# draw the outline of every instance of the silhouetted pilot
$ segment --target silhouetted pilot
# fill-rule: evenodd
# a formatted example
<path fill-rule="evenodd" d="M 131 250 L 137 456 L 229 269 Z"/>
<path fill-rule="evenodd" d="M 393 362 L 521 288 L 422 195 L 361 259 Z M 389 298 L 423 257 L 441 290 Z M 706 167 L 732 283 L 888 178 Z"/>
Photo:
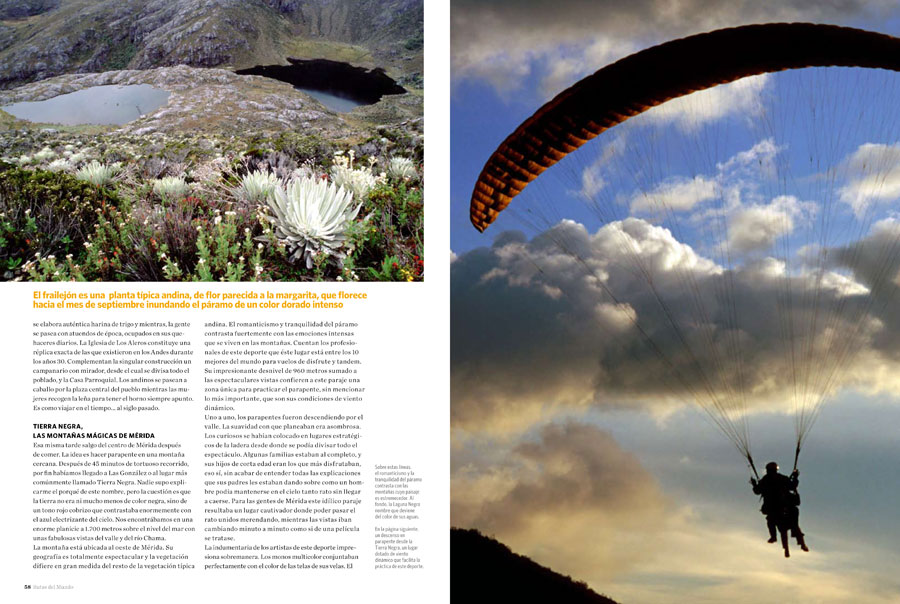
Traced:
<path fill-rule="evenodd" d="M 795 539 L 802 550 L 808 552 L 809 549 L 805 542 L 804 534 L 799 526 L 799 513 L 800 497 L 797 488 L 799 471 L 795 469 L 790 478 L 792 487 L 787 494 L 785 513 L 786 519 L 792 535 Z"/>
<path fill-rule="evenodd" d="M 758 482 L 754 477 L 750 480 L 755 494 L 762 496 L 763 500 L 761 511 L 766 517 L 770 537 L 768 542 L 773 543 L 777 542 L 776 529 L 780 524 L 785 530 L 789 529 L 803 551 L 809 551 L 805 543 L 804 536 L 799 527 L 799 509 L 800 499 L 797 491 L 799 470 L 794 470 L 790 477 L 778 473 L 779 468 L 777 462 L 771 462 L 766 465 L 766 473 Z M 789 555 L 786 541 L 784 541 L 785 555 Z"/>

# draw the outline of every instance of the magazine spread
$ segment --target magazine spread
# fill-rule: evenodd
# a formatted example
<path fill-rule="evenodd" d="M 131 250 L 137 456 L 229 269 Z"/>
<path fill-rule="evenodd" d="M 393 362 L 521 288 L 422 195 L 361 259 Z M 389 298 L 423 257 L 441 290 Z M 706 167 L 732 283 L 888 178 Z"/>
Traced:
<path fill-rule="evenodd" d="M 5 405 L 2 602 L 277 601 L 406 603 L 489 602 L 894 604 L 900 600 L 900 439 L 900 5 L 894 0 L 205 0 L 0 0 L 0 315 Z"/>

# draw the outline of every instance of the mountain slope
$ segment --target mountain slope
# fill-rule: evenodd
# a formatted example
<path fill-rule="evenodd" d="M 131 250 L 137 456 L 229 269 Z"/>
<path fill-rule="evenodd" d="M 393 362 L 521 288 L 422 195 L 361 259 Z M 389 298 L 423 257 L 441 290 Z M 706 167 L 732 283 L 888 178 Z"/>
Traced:
<path fill-rule="evenodd" d="M 124 68 L 141 69 L 182 64 L 197 67 L 225 66 L 239 68 L 268 63 L 284 63 L 288 56 L 299 58 L 339 58 L 327 54 L 350 55 L 358 65 L 370 67 L 380 66 L 399 77 L 421 72 L 423 17 L 422 0 L 33 0 L 0 0 L 0 87 L 5 88 L 65 73 L 99 72 Z"/>
<path fill-rule="evenodd" d="M 582 582 L 576 582 L 534 562 L 528 558 L 514 553 L 502 543 L 482 535 L 475 529 L 451 529 L 451 599 L 455 602 L 557 602 L 595 604 L 616 604 L 613 600 L 595 593 Z"/>

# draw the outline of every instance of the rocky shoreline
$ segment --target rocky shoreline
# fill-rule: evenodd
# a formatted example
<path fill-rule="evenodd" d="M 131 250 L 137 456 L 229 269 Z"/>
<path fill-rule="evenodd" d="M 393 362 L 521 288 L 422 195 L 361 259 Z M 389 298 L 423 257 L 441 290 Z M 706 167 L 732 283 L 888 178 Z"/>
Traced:
<path fill-rule="evenodd" d="M 288 84 L 260 76 L 239 75 L 224 69 L 175 66 L 144 70 L 122 70 L 90 74 L 68 74 L 29 84 L 10 90 L 0 91 L 0 106 L 23 101 L 38 101 L 95 86 L 148 84 L 172 93 L 167 104 L 151 113 L 117 128 L 119 132 L 130 134 L 200 132 L 225 136 L 241 136 L 249 133 L 274 133 L 286 130 L 297 130 L 332 139 L 351 139 L 365 136 L 369 128 L 381 125 L 398 125 L 422 115 L 422 97 L 413 93 L 386 96 L 373 105 L 361 106 L 346 114 L 338 114 L 327 109 L 318 101 Z"/>

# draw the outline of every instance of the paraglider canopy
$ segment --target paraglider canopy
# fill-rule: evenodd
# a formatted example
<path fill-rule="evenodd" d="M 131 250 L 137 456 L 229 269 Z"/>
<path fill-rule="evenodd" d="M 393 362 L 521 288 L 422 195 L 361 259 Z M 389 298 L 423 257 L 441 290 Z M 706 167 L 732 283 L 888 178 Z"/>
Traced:
<path fill-rule="evenodd" d="M 537 111 L 508 136 L 487 161 L 475 185 L 470 204 L 470 221 L 479 231 L 486 229 L 520 192 L 545 170 L 602 132 L 650 108 L 677 97 L 756 74 L 814 66 L 850 66 L 900 70 L 900 39 L 877 33 L 839 26 L 803 23 L 782 23 L 745 26 L 714 31 L 669 42 L 644 50 L 603 68 L 560 93 Z"/>

